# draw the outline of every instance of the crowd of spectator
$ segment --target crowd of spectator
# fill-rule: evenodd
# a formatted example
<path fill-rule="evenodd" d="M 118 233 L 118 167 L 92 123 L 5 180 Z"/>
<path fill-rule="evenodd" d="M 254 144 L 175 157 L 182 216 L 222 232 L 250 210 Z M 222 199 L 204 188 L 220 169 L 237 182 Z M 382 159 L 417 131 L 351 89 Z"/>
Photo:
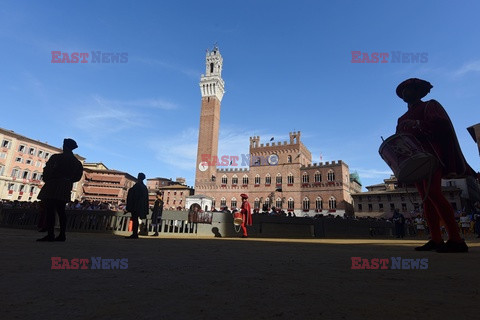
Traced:
<path fill-rule="evenodd" d="M 9 208 L 18 209 L 38 209 L 40 205 L 39 201 L 28 202 L 30 201 L 23 201 L 13 200 L 15 201 L 7 200 L 0 200 L 0 209 L 2 208 L 6 208 L 11 209 Z"/>
<path fill-rule="evenodd" d="M 74 200 L 76 201 L 67 203 L 66 208 L 68 210 L 83 210 L 92 211 L 90 210 L 99 211 L 119 211 L 123 210 L 125 207 L 124 203 L 116 204 L 108 202 L 95 201 L 83 200 L 84 201 Z"/>
<path fill-rule="evenodd" d="M 75 200 L 74 202 L 70 202 L 66 204 L 66 210 L 92 210 L 101 211 L 105 210 L 114 211 L 122 211 L 126 205 L 123 203 L 117 204 L 106 202 L 85 200 L 81 201 Z M 15 201 L 7 200 L 2 200 L 0 203 L 0 208 L 17 209 L 40 209 L 40 201 L 32 201 L 34 202 L 27 201 L 23 201 L 13 200 Z"/>
<path fill-rule="evenodd" d="M 420 212 L 411 212 L 408 218 L 405 218 L 402 213 L 397 212 L 391 217 L 356 217 L 353 215 L 336 215 L 329 213 L 326 214 L 318 213 L 314 216 L 309 217 L 314 219 L 327 218 L 375 221 L 389 221 L 395 224 L 394 235 L 398 238 L 402 238 L 406 236 L 414 237 L 418 236 L 423 237 L 429 235 L 429 228 L 427 223 Z M 464 237 L 474 235 L 480 239 L 480 202 L 476 202 L 473 210 L 469 213 L 462 211 L 457 212 L 457 221 L 460 229 Z M 125 202 L 115 203 L 97 201 L 81 200 L 83 201 L 76 200 L 66 204 L 66 210 L 103 211 L 125 211 Z M 40 209 L 40 201 L 35 201 L 31 202 L 27 201 L 9 200 L 0 200 L 0 209 L 4 208 L 23 209 Z M 296 217 L 295 213 L 291 211 L 286 212 L 282 209 L 273 207 L 272 208 L 254 209 L 253 214 L 276 217 Z M 223 207 L 218 210 L 214 207 L 212 212 L 218 212 L 231 213 L 235 212 L 235 207 L 231 210 L 227 207 Z M 444 236 L 448 236 L 444 227 L 443 227 Z"/>

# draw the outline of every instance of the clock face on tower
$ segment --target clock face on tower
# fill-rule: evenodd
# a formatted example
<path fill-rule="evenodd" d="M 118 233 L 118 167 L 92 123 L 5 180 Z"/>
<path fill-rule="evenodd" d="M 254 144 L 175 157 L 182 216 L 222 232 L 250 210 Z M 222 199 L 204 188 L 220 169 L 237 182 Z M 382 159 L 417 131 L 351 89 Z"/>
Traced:
<path fill-rule="evenodd" d="M 271 154 L 267 159 L 268 163 L 271 165 L 277 165 L 279 161 L 279 159 L 277 155 L 275 154 Z"/>
<path fill-rule="evenodd" d="M 205 171 L 208 169 L 208 163 L 206 162 L 201 162 L 198 167 L 200 171 L 204 172 Z"/>

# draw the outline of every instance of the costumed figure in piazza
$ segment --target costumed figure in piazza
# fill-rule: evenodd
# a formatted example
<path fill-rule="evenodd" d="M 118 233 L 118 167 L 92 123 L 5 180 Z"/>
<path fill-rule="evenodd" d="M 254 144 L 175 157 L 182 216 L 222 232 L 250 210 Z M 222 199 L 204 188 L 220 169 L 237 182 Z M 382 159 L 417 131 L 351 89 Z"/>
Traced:
<path fill-rule="evenodd" d="M 398 120 L 395 134 L 384 141 L 379 149 L 380 154 L 393 171 L 400 183 L 415 185 L 423 201 L 424 216 L 430 228 L 431 238 L 427 243 L 414 249 L 418 251 L 426 251 L 435 250 L 442 253 L 455 252 L 468 252 L 468 247 L 460 235 L 453 208 L 441 192 L 441 179 L 461 178 L 468 176 L 477 177 L 476 173 L 467 163 L 462 153 L 451 121 L 444 108 L 436 100 L 422 101 L 421 99 L 427 95 L 433 87 L 428 81 L 415 78 L 405 80 L 399 84 L 396 90 L 396 95 L 407 103 L 408 109 Z M 448 241 L 443 241 L 441 231 L 441 220 L 445 225 L 448 235 Z"/>

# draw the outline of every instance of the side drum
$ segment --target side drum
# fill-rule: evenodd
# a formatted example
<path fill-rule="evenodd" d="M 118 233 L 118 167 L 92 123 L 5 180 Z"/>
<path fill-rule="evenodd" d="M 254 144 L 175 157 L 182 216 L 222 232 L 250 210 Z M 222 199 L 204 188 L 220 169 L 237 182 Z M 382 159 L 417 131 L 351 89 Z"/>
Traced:
<path fill-rule="evenodd" d="M 393 171 L 399 182 L 408 184 L 420 181 L 428 178 L 439 165 L 438 159 L 430 153 L 425 151 L 424 150 L 416 137 L 410 134 L 395 134 L 384 141 L 379 148 L 379 153 L 382 158 Z"/>
<path fill-rule="evenodd" d="M 237 226 L 241 226 L 243 223 L 243 216 L 241 212 L 235 212 L 233 215 L 234 220 L 232 221 L 234 221 L 234 225 Z"/>

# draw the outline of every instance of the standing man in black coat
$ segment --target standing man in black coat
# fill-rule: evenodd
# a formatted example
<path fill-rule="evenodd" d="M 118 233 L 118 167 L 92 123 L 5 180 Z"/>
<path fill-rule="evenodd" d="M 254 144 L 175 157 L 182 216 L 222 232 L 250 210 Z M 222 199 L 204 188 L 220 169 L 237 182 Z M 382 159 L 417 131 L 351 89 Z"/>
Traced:
<path fill-rule="evenodd" d="M 161 191 L 157 191 L 156 196 L 156 200 L 154 204 L 152 215 L 152 226 L 154 223 L 155 227 L 155 232 L 152 236 L 157 236 L 159 235 L 158 230 L 159 229 L 158 224 L 160 223 L 161 225 L 161 220 L 163 212 L 164 201 L 163 200 L 163 195 Z M 158 221 L 160 218 L 160 222 Z"/>
<path fill-rule="evenodd" d="M 83 174 L 83 168 L 82 164 L 74 155 L 72 151 L 78 147 L 77 143 L 72 139 L 64 139 L 63 146 L 63 153 L 52 155 L 45 165 L 43 172 L 43 180 L 45 183 L 37 197 L 42 200 L 46 214 L 48 235 L 36 241 L 66 241 L 66 218 L 65 209 L 66 203 L 71 200 L 71 191 L 74 183 L 80 180 Z M 55 212 L 59 215 L 60 233 L 55 239 L 54 231 L 55 218 Z"/>
<path fill-rule="evenodd" d="M 127 199 L 126 210 L 131 213 L 132 225 L 132 235 L 125 238 L 130 239 L 138 239 L 138 229 L 139 223 L 138 219 L 146 219 L 149 211 L 149 207 L 148 190 L 143 181 L 145 178 L 145 173 L 139 173 L 138 175 L 137 182 L 134 186 L 130 188 L 127 195 Z"/>

